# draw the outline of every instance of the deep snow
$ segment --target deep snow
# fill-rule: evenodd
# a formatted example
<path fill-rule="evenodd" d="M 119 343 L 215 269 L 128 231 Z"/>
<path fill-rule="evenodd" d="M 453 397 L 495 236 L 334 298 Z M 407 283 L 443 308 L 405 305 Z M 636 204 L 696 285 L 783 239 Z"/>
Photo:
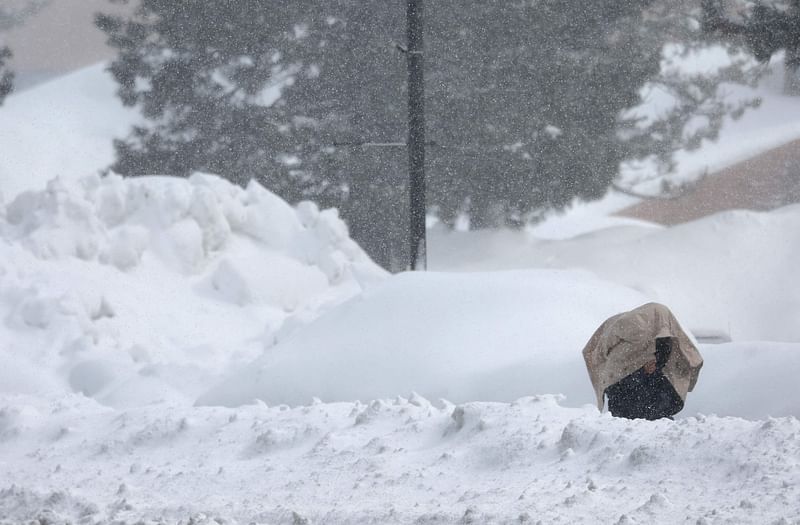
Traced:
<path fill-rule="evenodd" d="M 239 408 L 140 407 L 119 412 L 102 407 L 85 398 L 66 396 L 53 403 L 17 396 L 4 399 L 1 420 L 6 430 L 0 433 L 5 489 L 0 489 L 0 512 L 10 524 L 39 518 L 41 523 L 175 523 L 214 524 L 219 523 L 564 523 L 690 523 L 796 523 L 800 517 L 799 420 L 792 418 L 759 421 L 703 416 L 671 421 L 644 422 L 616 419 L 593 408 L 562 408 L 552 396 L 528 397 L 511 404 L 471 403 L 455 406 L 415 397 L 361 403 L 318 403 L 296 408 L 253 406 Z"/>
<path fill-rule="evenodd" d="M 792 280 L 793 267 L 800 258 L 800 243 L 793 233 L 800 228 L 800 205 L 792 205 L 768 213 L 742 210 L 728 211 L 670 228 L 625 223 L 557 241 L 539 238 L 535 231 L 521 232 L 501 231 L 451 232 L 440 230 L 430 233 L 430 267 L 435 270 L 478 271 L 527 268 L 585 269 L 606 280 L 633 288 L 652 300 L 667 304 L 694 333 L 722 332 L 735 341 L 765 340 L 800 342 L 800 289 Z"/>
<path fill-rule="evenodd" d="M 234 362 L 254 358 L 297 326 L 384 277 L 386 273 L 375 265 L 348 236 L 346 227 L 334 210 L 320 210 L 309 202 L 293 208 L 254 182 L 244 190 L 214 176 L 196 174 L 187 180 L 163 177 L 123 178 L 93 176 L 77 181 L 52 180 L 44 191 L 22 193 L 0 211 L 0 313 L 6 322 L 0 325 L 0 360 L 14 365 L 0 368 L 0 392 L 40 394 L 67 391 L 83 392 L 113 406 L 137 405 L 162 399 L 191 401 Z"/>
<path fill-rule="evenodd" d="M 755 292 L 760 283 L 789 316 L 796 314 L 791 275 L 799 206 L 769 212 L 725 214 L 671 229 L 629 224 L 558 241 L 505 232 L 432 235 L 432 264 L 451 271 L 389 276 L 365 258 L 335 214 L 306 203 L 293 208 L 256 184 L 242 190 L 212 175 L 197 174 L 190 179 L 90 177 L 81 181 L 53 180 L 45 190 L 24 194 L 0 207 L 0 487 L 0 522 L 95 523 L 450 523 L 790 523 L 800 521 L 796 378 L 800 372 L 800 344 L 793 326 L 783 327 L 786 343 L 741 340 L 734 329 L 706 323 L 735 315 L 775 316 L 775 303 L 731 296 L 693 310 L 675 300 L 682 324 L 691 331 L 717 329 L 733 334 L 733 343 L 700 346 L 706 364 L 682 414 L 674 421 L 623 421 L 597 411 L 579 350 L 606 316 L 649 300 L 700 299 L 736 276 Z M 769 250 L 770 271 L 748 276 L 755 253 L 737 257 L 730 246 Z M 690 262 L 680 266 L 667 259 L 669 286 L 659 285 L 657 267 L 670 252 Z M 468 249 L 481 234 L 496 256 L 493 260 Z M 532 268 L 489 272 L 463 272 L 469 268 L 508 267 L 513 260 Z M 634 259 L 623 273 L 607 269 Z"/>
<path fill-rule="evenodd" d="M 524 232 L 429 232 L 430 273 L 389 276 L 365 257 L 333 210 L 321 211 L 308 202 L 293 208 L 256 184 L 242 190 L 211 175 L 197 174 L 190 179 L 87 177 L 111 163 L 110 137 L 123 135 L 137 116 L 112 99 L 113 85 L 99 65 L 8 98 L 0 113 L 0 354 L 0 523 L 431 523 L 800 523 L 797 377 L 800 372 L 800 298 L 794 280 L 800 206 L 763 213 L 735 211 L 669 229 L 607 215 L 633 201 L 614 192 L 598 203 L 577 205 Z M 579 351 L 585 340 L 606 316 L 653 299 L 669 304 L 689 332 L 732 342 L 699 345 L 705 361 L 698 384 L 676 421 L 625 421 L 597 411 Z M 766 98 L 762 107 L 723 129 L 720 142 L 678 157 L 677 181 L 751 151 L 798 138 L 797 101 L 778 95 L 780 78 L 773 74 L 755 91 Z"/>

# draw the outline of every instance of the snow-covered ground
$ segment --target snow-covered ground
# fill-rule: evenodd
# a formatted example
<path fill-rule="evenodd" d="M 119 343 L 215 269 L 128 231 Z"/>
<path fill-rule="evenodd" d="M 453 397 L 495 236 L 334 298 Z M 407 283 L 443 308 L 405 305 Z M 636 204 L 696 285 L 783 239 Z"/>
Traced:
<path fill-rule="evenodd" d="M 432 234 L 432 265 L 444 271 L 389 276 L 372 264 L 351 240 L 335 213 L 306 204 L 293 208 L 256 184 L 243 190 L 211 175 L 197 174 L 189 179 L 92 177 L 79 181 L 53 180 L 46 189 L 23 194 L 0 208 L 0 371 L 0 523 L 40 522 L 57 523 L 189 523 L 449 523 L 595 523 L 790 523 L 800 518 L 796 377 L 800 374 L 800 338 L 793 323 L 772 323 L 773 331 L 745 324 L 740 332 L 713 320 L 798 316 L 796 289 L 791 283 L 800 206 L 767 213 L 727 213 L 672 230 L 628 224 L 559 241 L 503 232 Z M 591 333 L 607 316 L 650 300 L 671 301 L 687 329 L 729 332 L 733 343 L 700 346 L 706 364 L 682 414 L 674 421 L 622 421 L 597 411 L 579 351 Z M 759 296 L 718 295 L 695 309 L 686 306 L 715 294 L 729 281 L 743 295 L 765 288 Z M 767 272 L 749 274 L 759 249 L 769 253 Z M 484 234 L 482 255 L 468 250 Z M 635 261 L 624 271 L 611 271 L 621 261 Z M 666 256 L 672 252 L 689 262 L 681 265 Z"/>
<path fill-rule="evenodd" d="M 670 229 L 607 215 L 631 200 L 615 193 L 599 203 L 577 206 L 526 231 L 446 232 L 432 228 L 429 239 L 431 273 L 390 276 L 375 266 L 353 242 L 335 212 L 304 203 L 293 208 L 255 183 L 242 190 L 212 175 L 126 179 L 91 175 L 111 161 L 110 136 L 122 134 L 136 117 L 109 98 L 114 88 L 99 66 L 9 98 L 0 115 L 0 321 L 0 524 L 33 523 L 578 523 L 800 523 L 800 402 L 795 389 L 800 370 L 800 293 L 793 274 L 800 254 L 800 205 L 765 213 L 733 211 Z M 676 421 L 626 421 L 598 412 L 580 352 L 592 331 L 608 316 L 651 300 L 669 305 L 689 332 L 730 342 L 699 345 L 705 361 L 698 384 Z M 795 138 L 790 100 L 774 96 L 759 109 L 723 132 L 719 148 L 734 150 L 753 133 L 771 130 L 787 141 Z"/>
<path fill-rule="evenodd" d="M 477 271 L 526 268 L 586 269 L 602 278 L 634 289 L 651 299 L 668 304 L 694 333 L 723 332 L 736 341 L 761 340 L 800 341 L 800 289 L 791 279 L 791 268 L 800 257 L 800 246 L 793 232 L 800 228 L 800 205 L 793 205 L 767 213 L 741 210 L 729 211 L 670 228 L 651 225 L 621 224 L 561 240 L 542 240 L 533 232 L 488 231 L 466 232 L 433 231 L 430 242 L 431 268 L 439 270 Z"/>
<path fill-rule="evenodd" d="M 797 523 L 800 494 L 800 423 L 795 417 L 760 421 L 709 416 L 654 422 L 630 421 L 599 414 L 594 407 L 563 408 L 553 396 L 525 397 L 513 403 L 436 403 L 417 397 L 358 403 L 320 403 L 297 407 L 250 405 L 238 409 L 147 406 L 118 412 L 73 395 L 51 402 L 17 396 L 3 400 L 14 407 L 3 409 L 2 457 L 5 489 L 0 489 L 0 512 L 10 524 L 39 518 L 39 523 L 188 523 L 214 525 L 221 523 L 421 523 L 618 523 L 622 524 L 683 523 Z"/>

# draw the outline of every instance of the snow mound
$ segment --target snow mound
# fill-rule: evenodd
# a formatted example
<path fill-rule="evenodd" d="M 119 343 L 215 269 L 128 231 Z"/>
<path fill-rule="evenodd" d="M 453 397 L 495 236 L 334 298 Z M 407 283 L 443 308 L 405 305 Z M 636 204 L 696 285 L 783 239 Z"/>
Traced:
<path fill-rule="evenodd" d="M 335 210 L 320 210 L 310 202 L 294 208 L 253 181 L 245 190 L 215 176 L 198 173 L 187 179 L 164 177 L 121 178 L 92 176 L 78 180 L 53 179 L 43 191 L 26 191 L 0 209 L 0 315 L 5 321 L 0 327 L 0 361 L 7 364 L 0 372 L 0 391 L 28 393 L 67 390 L 90 395 L 110 404 L 129 404 L 196 396 L 211 379 L 239 359 L 249 359 L 326 308 L 348 298 L 385 276 L 351 238 Z"/>
<path fill-rule="evenodd" d="M 302 265 L 314 266 L 324 274 L 330 285 L 347 278 L 361 267 L 369 267 L 366 256 L 349 236 L 345 225 L 338 217 L 336 210 L 319 210 L 313 203 L 305 202 L 297 210 L 253 180 L 244 190 L 213 175 L 197 173 L 188 179 L 169 177 L 143 177 L 127 180 L 114 174 L 106 177 L 91 176 L 74 183 L 57 178 L 49 182 L 45 191 L 25 191 L 4 208 L 3 237 L 21 245 L 39 259 L 62 259 L 68 257 L 98 261 L 126 272 L 140 264 L 145 251 L 150 252 L 177 271 L 190 274 L 199 272 L 225 253 L 225 247 L 236 242 L 235 233 L 243 236 L 263 247 L 278 252 Z M 229 262 L 223 272 L 229 276 L 218 281 L 223 289 L 234 279 L 235 265 Z"/>
<path fill-rule="evenodd" d="M 700 349 L 705 361 L 695 390 L 688 395 L 683 414 L 690 415 L 701 413 L 757 419 L 786 416 L 800 417 L 800 398 L 795 394 L 797 377 L 800 373 L 800 344 L 793 344 L 769 342 L 751 342 L 711 345 L 702 345 Z"/>
<path fill-rule="evenodd" d="M 650 422 L 613 418 L 590 407 L 565 409 L 556 396 L 528 396 L 509 403 L 438 403 L 414 394 L 362 403 L 314 403 L 299 407 L 253 405 L 239 408 L 145 407 L 121 411 L 104 409 L 79 396 L 64 396 L 55 406 L 36 398 L 0 396 L 0 415 L 10 409 L 30 412 L 13 425 L 15 435 L 0 439 L 0 463 L 9 466 L 0 489 L 0 523 L 112 523 L 124 524 L 147 523 L 273 523 L 277 524 L 320 523 L 587 523 L 790 523 L 796 521 L 800 491 L 797 476 L 800 423 L 795 417 L 759 421 L 703 416 Z"/>
<path fill-rule="evenodd" d="M 430 399 L 445 398 L 454 401 L 487 400 L 512 400 L 527 394 L 565 393 L 572 402 L 592 402 L 592 392 L 579 351 L 603 319 L 646 302 L 643 296 L 632 290 L 606 282 L 583 272 L 542 270 L 468 274 L 410 273 L 393 276 L 382 285 L 340 306 L 278 345 L 266 351 L 264 356 L 202 396 L 197 403 L 234 406 L 260 399 L 268 404 L 302 405 L 317 396 L 327 402 L 390 397 L 414 391 Z"/>
<path fill-rule="evenodd" d="M 601 280 L 584 271 L 532 270 L 503 272 L 450 274 L 442 273 L 400 274 L 329 312 L 265 352 L 263 356 L 230 375 L 199 398 L 196 404 L 234 406 L 263 401 L 269 405 L 303 405 L 315 398 L 333 402 L 389 398 L 414 392 L 429 399 L 443 399 L 459 403 L 473 401 L 510 401 L 528 395 L 562 395 L 564 406 L 594 405 L 595 401 L 581 351 L 591 334 L 607 317 L 647 302 L 646 296 L 636 290 Z M 680 418 L 701 414 L 755 418 L 800 416 L 800 399 L 792 394 L 800 368 L 800 346 L 796 343 L 756 342 L 699 345 L 705 361 L 696 389 L 689 394 Z M 367 409 L 358 417 L 365 422 L 374 419 L 380 411 Z"/>
<path fill-rule="evenodd" d="M 795 264 L 800 258 L 800 238 L 794 234 L 800 227 L 800 205 L 791 205 L 771 212 L 729 211 L 669 228 L 623 225 L 593 231 L 559 241 L 543 240 L 528 232 L 492 231 L 435 233 L 429 243 L 431 268 L 465 271 L 484 271 L 492 269 L 549 268 L 573 268 L 587 270 L 601 278 L 637 290 L 650 300 L 668 305 L 685 326 L 692 332 L 725 334 L 735 341 L 769 341 L 800 342 L 800 289 L 794 283 Z"/>

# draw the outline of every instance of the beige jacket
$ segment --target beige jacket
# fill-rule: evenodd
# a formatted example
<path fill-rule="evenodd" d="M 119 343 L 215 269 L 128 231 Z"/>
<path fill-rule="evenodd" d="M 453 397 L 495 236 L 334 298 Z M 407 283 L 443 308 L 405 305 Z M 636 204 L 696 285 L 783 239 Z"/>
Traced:
<path fill-rule="evenodd" d="M 683 330 L 674 316 L 666 306 L 656 303 L 648 303 L 630 311 L 618 314 L 606 320 L 594 333 L 583 350 L 583 355 L 591 381 L 597 397 L 598 409 L 603 410 L 605 389 L 655 359 L 655 338 L 666 337 L 673 338 L 673 349 L 663 370 L 664 374 L 670 382 L 681 399 L 685 401 L 687 392 L 692 391 L 696 383 L 703 360 L 695 346 Z"/>

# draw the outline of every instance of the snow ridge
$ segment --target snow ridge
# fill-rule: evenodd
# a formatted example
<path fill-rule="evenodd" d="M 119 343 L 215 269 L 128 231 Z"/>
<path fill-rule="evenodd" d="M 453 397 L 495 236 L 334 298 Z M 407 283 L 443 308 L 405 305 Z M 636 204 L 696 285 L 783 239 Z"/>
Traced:
<path fill-rule="evenodd" d="M 77 181 L 53 179 L 45 190 L 24 192 L 7 204 L 0 203 L 0 314 L 7 321 L 0 326 L 0 360 L 11 365 L 0 370 L 0 392 L 80 392 L 112 405 L 134 405 L 160 399 L 192 399 L 205 383 L 241 360 L 253 357 L 320 312 L 383 279 L 385 274 L 348 236 L 347 228 L 334 210 L 320 210 L 310 202 L 294 208 L 253 181 L 244 190 L 216 176 L 197 173 L 187 179 L 168 177 L 121 178 L 92 176 Z"/>
<path fill-rule="evenodd" d="M 155 420 L 146 408 L 111 413 L 77 397 L 67 398 L 57 411 L 32 399 L 15 398 L 14 405 L 30 412 L 28 423 L 15 424 L 15 436 L 3 438 L 3 448 L 21 458 L 32 453 L 38 461 L 25 461 L 6 479 L 11 486 L 0 492 L 0 514 L 10 523 L 46 518 L 48 523 L 325 523 L 730 523 L 787 523 L 797 519 L 800 488 L 798 469 L 800 422 L 794 417 L 758 421 L 702 416 L 673 421 L 629 421 L 598 413 L 593 407 L 563 408 L 557 396 L 531 396 L 509 403 L 467 403 L 455 406 L 445 401 L 431 402 L 415 394 L 364 403 L 315 403 L 298 407 L 253 405 L 236 409 L 171 407 Z M 87 465 L 103 465 L 103 476 L 87 476 Z"/>

